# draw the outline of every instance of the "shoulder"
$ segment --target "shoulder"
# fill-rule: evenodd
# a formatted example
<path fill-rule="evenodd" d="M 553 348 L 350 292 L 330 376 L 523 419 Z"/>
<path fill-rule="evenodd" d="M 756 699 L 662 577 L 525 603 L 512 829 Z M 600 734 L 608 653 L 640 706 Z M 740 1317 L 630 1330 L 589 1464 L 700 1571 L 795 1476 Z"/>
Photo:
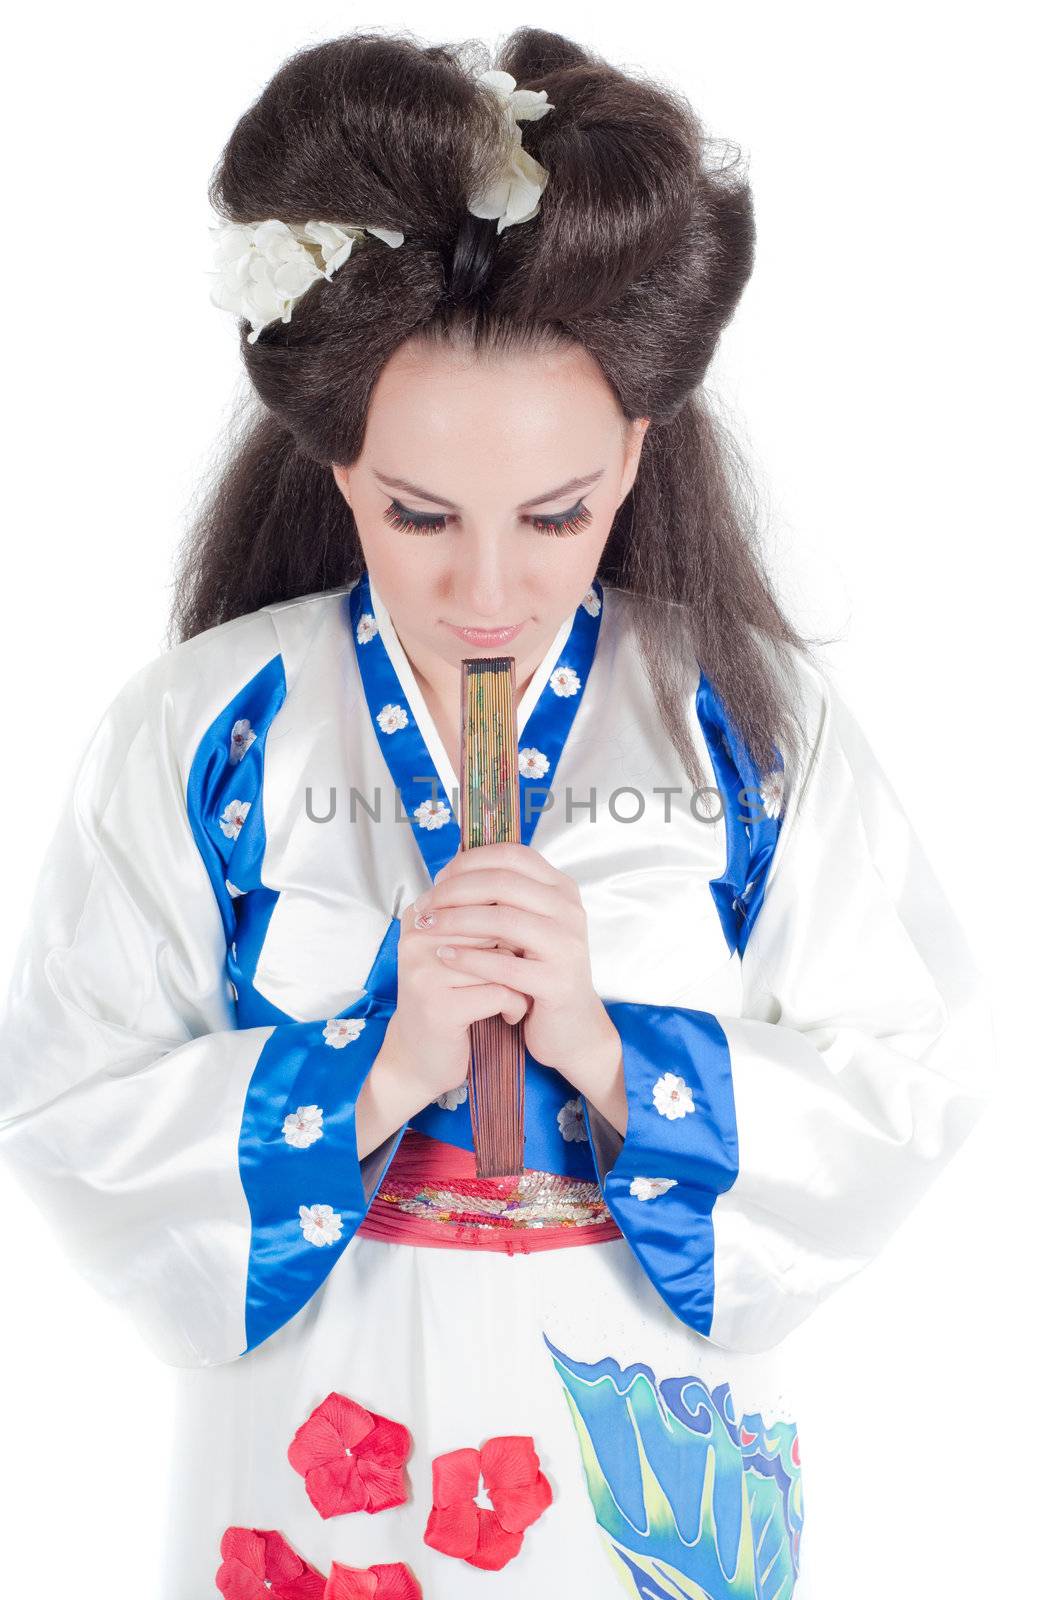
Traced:
<path fill-rule="evenodd" d="M 760 654 L 774 683 L 777 705 L 789 713 L 790 732 L 782 728 L 778 744 L 789 791 L 791 780 L 798 786 L 805 777 L 828 725 L 847 714 L 825 664 L 809 651 L 772 636 L 756 625 L 749 625 L 749 641 Z M 639 636 L 677 639 L 683 632 L 684 618 L 689 608 L 681 602 L 654 600 L 646 613 L 647 602 L 629 590 L 605 584 L 606 612 L 615 649 L 637 652 Z M 708 722 L 743 768 L 743 747 L 717 689 L 696 661 L 692 646 L 689 655 L 680 662 L 673 682 L 683 684 L 693 718 L 704 727 Z"/>
<path fill-rule="evenodd" d="M 315 644 L 332 641 L 341 647 L 349 632 L 349 586 L 280 602 L 227 621 L 167 649 L 138 669 L 126 680 L 107 709 L 97 731 L 110 730 L 119 742 L 140 732 L 150 737 L 186 776 L 204 740 L 223 723 L 230 724 L 252 711 L 263 726 L 269 723 L 290 692 Z"/>
<path fill-rule="evenodd" d="M 808 651 L 799 648 L 788 641 L 774 638 L 757 627 L 751 627 L 750 635 L 766 662 L 776 684 L 781 700 L 792 712 L 798 740 L 787 742 L 782 753 L 791 768 L 798 771 L 806 767 L 820 741 L 826 721 L 830 718 L 837 691 L 826 664 Z"/>

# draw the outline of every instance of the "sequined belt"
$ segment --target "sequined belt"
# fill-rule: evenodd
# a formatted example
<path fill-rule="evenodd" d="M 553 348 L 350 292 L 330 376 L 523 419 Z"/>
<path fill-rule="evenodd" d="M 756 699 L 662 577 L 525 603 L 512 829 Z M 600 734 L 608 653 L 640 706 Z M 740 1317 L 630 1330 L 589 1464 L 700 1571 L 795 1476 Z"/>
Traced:
<path fill-rule="evenodd" d="M 372 1238 L 454 1248 L 478 1248 L 514 1253 L 573 1246 L 621 1237 L 596 1181 L 536 1170 L 508 1177 L 476 1178 L 474 1153 L 407 1129 L 358 1231 Z"/>

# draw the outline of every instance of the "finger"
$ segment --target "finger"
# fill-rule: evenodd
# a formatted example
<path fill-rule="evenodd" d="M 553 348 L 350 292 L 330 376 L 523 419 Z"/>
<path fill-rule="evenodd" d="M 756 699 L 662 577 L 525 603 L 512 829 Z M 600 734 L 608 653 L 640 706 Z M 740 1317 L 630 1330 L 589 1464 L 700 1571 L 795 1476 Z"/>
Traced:
<path fill-rule="evenodd" d="M 441 969 L 446 988 L 450 991 L 454 991 L 485 987 L 485 980 L 480 976 L 473 973 L 459 971 L 455 962 L 445 962 L 433 956 L 437 969 Z"/>
<path fill-rule="evenodd" d="M 472 976 L 484 982 L 503 984 L 532 999 L 542 998 L 548 995 L 553 985 L 551 970 L 546 963 L 502 951 L 465 948 L 443 945 L 436 950 L 437 959 L 446 970 L 458 976 Z M 448 949 L 453 952 L 447 955 L 440 953 Z"/>
<path fill-rule="evenodd" d="M 456 943 L 490 948 L 495 946 L 498 941 L 498 935 L 475 935 L 459 930 L 447 929 L 446 937 Z M 410 937 L 427 944 L 438 943 L 441 937 L 441 918 L 437 917 L 430 928 L 423 930 L 416 930 Z"/>
<path fill-rule="evenodd" d="M 433 912 L 431 923 L 423 929 L 417 926 L 414 904 L 403 909 L 400 915 L 400 938 L 410 945 L 416 942 L 433 941 L 438 942 L 438 916 Z M 454 938 L 460 942 L 492 946 L 496 941 L 497 935 L 479 935 L 454 929 Z"/>
<path fill-rule="evenodd" d="M 463 934 L 472 943 L 489 945 L 497 943 L 544 961 L 550 953 L 568 942 L 568 928 L 559 929 L 556 920 L 504 904 L 472 904 L 442 907 L 434 911 L 431 932 L 438 942 Z"/>
<path fill-rule="evenodd" d="M 436 876 L 435 882 L 446 881 L 475 869 L 487 867 L 513 871 L 545 883 L 553 882 L 565 875 L 550 864 L 540 852 L 522 843 L 511 841 L 477 846 L 457 852 Z"/>
<path fill-rule="evenodd" d="M 511 1025 L 517 1025 L 526 1015 L 529 1009 L 529 1002 L 527 996 L 517 995 L 515 1000 L 511 1004 L 503 1005 L 500 1012 L 502 1019 Z"/>
<path fill-rule="evenodd" d="M 495 1015 L 503 1015 L 505 1020 L 520 1021 L 527 1012 L 528 1004 L 526 997 L 502 984 L 478 984 L 464 992 L 462 999 L 456 1002 L 458 1024 L 468 1026 L 470 1022 Z"/>
<path fill-rule="evenodd" d="M 441 984 L 444 991 L 480 986 L 486 981 L 482 974 L 462 968 L 458 960 L 446 961 L 438 957 L 432 947 L 419 950 L 416 965 L 408 970 L 409 976 L 417 985 L 427 1000 L 439 993 Z M 449 947 L 456 950 L 460 956 L 471 953 L 474 947 L 455 944 Z M 477 952 L 495 954 L 495 950 L 482 947 L 476 947 Z"/>
<path fill-rule="evenodd" d="M 507 869 L 485 867 L 472 870 L 439 883 L 419 898 L 417 905 L 418 912 L 437 909 L 446 905 L 507 904 L 549 919 L 575 919 L 582 908 L 574 883 L 575 898 L 556 884 L 547 884 Z"/>

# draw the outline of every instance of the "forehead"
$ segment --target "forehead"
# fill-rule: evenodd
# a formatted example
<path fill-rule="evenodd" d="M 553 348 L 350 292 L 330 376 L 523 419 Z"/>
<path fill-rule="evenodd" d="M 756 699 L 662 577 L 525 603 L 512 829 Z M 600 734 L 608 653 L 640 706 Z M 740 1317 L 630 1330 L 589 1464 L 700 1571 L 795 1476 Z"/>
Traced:
<path fill-rule="evenodd" d="M 571 465 L 573 474 L 587 470 L 587 451 L 595 452 L 597 465 L 607 448 L 620 449 L 622 413 L 596 361 L 580 346 L 556 350 L 476 354 L 411 344 L 401 347 L 384 367 L 375 387 L 367 420 L 366 445 L 385 449 L 391 466 L 409 468 L 412 459 L 442 468 L 448 460 L 473 458 L 530 469 L 549 463 L 555 469 Z"/>

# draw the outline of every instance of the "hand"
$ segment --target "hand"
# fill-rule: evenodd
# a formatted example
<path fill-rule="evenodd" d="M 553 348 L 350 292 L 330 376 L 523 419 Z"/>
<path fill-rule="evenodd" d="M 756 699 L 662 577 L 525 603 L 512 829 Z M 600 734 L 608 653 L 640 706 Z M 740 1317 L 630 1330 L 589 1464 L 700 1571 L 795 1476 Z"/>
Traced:
<path fill-rule="evenodd" d="M 422 936 L 429 940 L 437 966 L 468 981 L 488 984 L 527 998 L 523 1032 L 527 1049 L 540 1063 L 555 1068 L 577 1088 L 601 1082 L 600 1067 L 610 1052 L 619 1063 L 617 1033 L 592 984 L 586 918 L 577 883 L 530 847 L 516 843 L 495 843 L 460 852 L 438 873 L 433 888 L 422 894 L 410 909 L 414 917 L 431 911 L 436 921 Z M 448 944 L 456 949 L 451 957 L 440 957 L 434 952 Z"/>
<path fill-rule="evenodd" d="M 400 934 L 397 949 L 397 1004 L 386 1033 L 389 1060 L 393 1054 L 404 1079 L 415 1079 L 423 1089 L 425 1105 L 447 1091 L 458 1087 L 466 1080 L 470 1058 L 469 1024 L 473 1021 L 500 1014 L 511 1024 L 522 1020 L 528 1008 L 527 998 L 499 981 L 488 981 L 447 967 L 434 953 L 439 941 L 435 928 L 424 932 L 414 928 L 415 906 L 408 906 L 400 916 Z M 492 944 L 491 939 L 453 933 L 454 944 Z"/>

